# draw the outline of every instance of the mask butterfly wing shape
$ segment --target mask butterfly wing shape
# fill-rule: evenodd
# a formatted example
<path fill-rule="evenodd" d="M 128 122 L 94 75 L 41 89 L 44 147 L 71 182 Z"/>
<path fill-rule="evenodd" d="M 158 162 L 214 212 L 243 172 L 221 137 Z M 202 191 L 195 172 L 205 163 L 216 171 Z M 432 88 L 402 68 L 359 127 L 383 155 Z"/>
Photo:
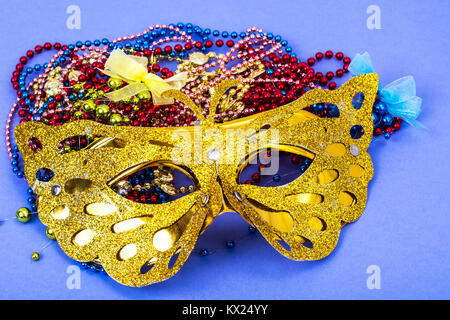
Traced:
<path fill-rule="evenodd" d="M 182 149 L 184 144 L 172 140 L 174 136 L 171 129 L 156 128 L 112 127 L 89 121 L 82 120 L 55 127 L 36 122 L 23 123 L 16 128 L 15 137 L 24 160 L 26 179 L 37 195 L 39 217 L 42 222 L 52 228 L 59 244 L 66 254 L 77 261 L 96 261 L 102 265 L 107 273 L 120 283 L 130 286 L 142 286 L 167 279 L 177 272 L 188 257 L 193 248 L 205 222 L 221 209 L 221 201 L 216 180 L 217 175 L 213 163 L 192 163 L 189 168 L 171 162 L 175 142 Z M 158 204 L 148 204 L 135 202 L 119 195 L 113 188 L 124 177 L 148 166 L 167 166 L 181 171 L 193 181 L 195 191 L 170 202 Z M 57 145 L 66 138 L 81 135 L 94 135 L 100 138 L 81 151 L 59 154 Z M 40 142 L 41 150 L 33 151 L 27 146 L 31 138 Z M 37 173 L 42 169 L 51 170 L 50 179 L 37 179 Z"/>
<path fill-rule="evenodd" d="M 366 201 L 368 184 L 373 174 L 373 168 L 370 156 L 366 151 L 372 138 L 372 107 L 378 84 L 377 74 L 368 74 L 351 79 L 336 91 L 312 90 L 294 102 L 258 116 L 248 125 L 256 134 L 256 146 L 248 147 L 247 157 L 237 164 L 224 164 L 219 166 L 219 171 L 225 196 L 231 207 L 257 228 L 272 246 L 285 256 L 297 260 L 316 260 L 326 256 L 335 248 L 342 224 L 355 221 L 362 214 Z M 239 175 L 246 163 L 260 151 L 268 149 L 272 151 L 279 150 L 301 155 L 310 159 L 311 165 L 302 175 L 290 183 L 275 187 L 263 187 L 239 183 Z M 301 110 L 314 103 L 331 103 L 339 107 L 340 114 L 339 118 L 329 118 L 307 117 Z M 361 126 L 366 133 L 357 139 L 353 139 L 350 134 L 353 126 Z M 363 104 L 354 106 L 356 97 L 361 96 L 360 91 L 364 96 Z M 240 139 L 249 145 L 249 136 L 245 136 Z M 272 139 L 276 130 L 276 139 Z"/>

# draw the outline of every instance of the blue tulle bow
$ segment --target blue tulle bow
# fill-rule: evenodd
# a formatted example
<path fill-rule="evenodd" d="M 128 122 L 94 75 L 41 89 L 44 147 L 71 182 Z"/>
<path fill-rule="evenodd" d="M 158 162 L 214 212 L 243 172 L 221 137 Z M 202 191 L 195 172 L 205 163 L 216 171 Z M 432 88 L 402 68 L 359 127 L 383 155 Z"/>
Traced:
<path fill-rule="evenodd" d="M 392 116 L 402 118 L 414 127 L 426 128 L 417 119 L 421 111 L 422 98 L 416 96 L 416 87 L 414 79 L 412 76 L 406 76 L 392 82 L 381 89 L 379 84 L 380 100 L 386 104 L 388 111 Z M 369 55 L 366 51 L 365 53 L 356 55 L 350 64 L 348 69 L 352 75 L 357 76 L 363 74 L 375 72 Z"/>

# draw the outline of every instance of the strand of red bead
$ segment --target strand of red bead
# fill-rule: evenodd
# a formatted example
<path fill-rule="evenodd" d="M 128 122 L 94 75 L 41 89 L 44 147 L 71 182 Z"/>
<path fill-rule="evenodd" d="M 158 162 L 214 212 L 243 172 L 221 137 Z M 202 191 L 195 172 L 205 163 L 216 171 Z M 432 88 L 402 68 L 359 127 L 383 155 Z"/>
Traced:
<path fill-rule="evenodd" d="M 316 80 L 320 82 L 321 86 L 326 86 L 328 83 L 328 88 L 334 90 L 337 86 L 335 82 L 331 81 L 334 77 L 342 78 L 344 74 L 348 72 L 348 68 L 350 64 L 351 60 L 350 58 L 345 56 L 341 51 L 337 52 L 334 54 L 332 50 L 328 50 L 324 53 L 320 52 L 315 53 L 315 58 L 313 57 L 307 58 L 307 62 L 309 66 L 313 66 L 317 61 L 321 61 L 323 58 L 330 59 L 334 57 L 338 60 L 343 62 L 343 69 L 337 69 L 334 74 L 331 70 L 324 74 L 318 71 L 315 75 Z"/>
<path fill-rule="evenodd" d="M 317 52 L 314 58 L 310 58 L 303 62 L 288 54 L 282 55 L 282 51 L 278 49 L 279 55 L 275 53 L 277 47 L 273 47 L 267 59 L 261 60 L 265 70 L 263 74 L 249 81 L 252 85 L 242 100 L 246 108 L 237 114 L 232 111 L 216 115 L 218 121 L 223 121 L 229 118 L 244 116 L 271 109 L 297 99 L 308 90 L 327 85 L 330 90 L 336 89 L 336 83 L 331 80 L 335 77 L 342 77 L 347 70 L 351 59 L 344 56 L 342 52 L 333 53 L 330 49 L 324 53 Z M 91 64 L 83 64 L 82 60 L 87 58 L 86 54 L 78 56 L 75 49 L 70 56 L 72 66 L 76 70 L 82 72 L 77 81 L 71 80 L 68 87 L 63 90 L 64 96 L 60 94 L 55 95 L 55 101 L 48 104 L 48 109 L 42 116 L 49 125 L 57 125 L 74 120 L 70 113 L 71 109 L 64 110 L 58 107 L 58 102 L 67 101 L 67 95 L 71 92 L 70 88 L 79 82 L 84 83 L 84 89 L 94 88 L 109 92 L 106 81 L 97 70 L 104 68 L 105 57 Z M 140 108 L 133 108 L 129 105 L 111 103 L 112 110 L 130 118 L 129 124 L 133 126 L 146 126 L 156 124 L 152 120 L 157 118 L 157 126 L 188 125 L 195 120 L 195 115 L 176 104 L 172 106 L 157 106 L 145 101 Z M 224 42 L 221 38 L 214 42 L 210 40 L 204 42 L 194 41 L 182 34 L 178 40 L 186 41 L 185 45 L 180 44 L 161 46 L 164 42 L 169 42 L 170 38 L 161 39 L 153 44 L 157 45 L 152 50 L 148 49 L 134 53 L 137 55 L 165 57 L 173 52 L 200 50 L 207 48 L 226 46 L 233 49 L 237 48 L 239 53 L 237 57 L 247 62 L 263 56 L 264 50 L 256 53 L 271 41 L 267 41 L 259 48 L 254 48 L 251 41 L 237 44 L 232 40 Z M 18 104 L 21 108 L 18 113 L 22 121 L 32 121 L 32 115 L 25 103 L 25 99 L 20 99 L 19 82 L 19 76 L 25 65 L 34 55 L 53 48 L 57 50 L 67 50 L 67 46 L 63 46 L 59 43 L 52 44 L 46 43 L 42 46 L 36 46 L 34 51 L 29 49 L 25 56 L 21 57 L 11 80 L 14 89 L 18 90 Z M 312 66 L 325 57 L 329 59 L 333 57 L 344 62 L 343 68 L 338 70 L 334 73 L 330 71 L 324 75 L 320 72 L 316 72 Z M 160 74 L 162 78 L 170 78 L 174 73 L 168 68 L 155 63 L 149 67 L 149 71 Z M 82 118 L 108 123 L 103 119 L 92 118 L 89 114 L 83 114 Z M 114 42 L 135 38 L 136 36 L 117 38 Z M 41 86 L 37 99 L 46 96 Z M 32 93 L 27 98 L 32 101 L 36 101 L 36 94 Z M 16 107 L 11 108 L 10 119 L 14 113 Z M 80 51 L 88 49 L 83 46 Z M 63 80 L 68 81 L 66 74 Z M 11 128 L 7 127 L 8 135 Z M 208 103 L 207 99 L 200 101 Z M 106 53 L 107 49 L 99 52 Z M 225 66 L 221 62 L 220 67 Z"/>

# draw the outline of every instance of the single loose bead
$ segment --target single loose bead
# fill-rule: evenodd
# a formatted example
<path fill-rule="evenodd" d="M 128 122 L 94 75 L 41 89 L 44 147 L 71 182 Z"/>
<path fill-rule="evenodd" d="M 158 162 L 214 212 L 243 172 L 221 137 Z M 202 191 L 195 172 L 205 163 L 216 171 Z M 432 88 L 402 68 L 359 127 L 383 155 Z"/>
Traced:
<path fill-rule="evenodd" d="M 313 66 L 315 63 L 315 59 L 311 57 L 307 59 L 307 62 L 309 66 Z"/>
<path fill-rule="evenodd" d="M 49 239 L 54 240 L 56 239 L 56 237 L 53 231 L 50 227 L 47 227 L 46 231 L 46 235 Z"/>
<path fill-rule="evenodd" d="M 226 241 L 226 247 L 229 248 L 233 248 L 235 246 L 235 242 L 233 240 L 230 240 Z"/>
<path fill-rule="evenodd" d="M 26 223 L 30 221 L 31 219 L 31 213 L 30 209 L 29 209 L 25 207 L 21 207 L 23 208 L 19 208 L 16 213 L 17 220 L 23 223 Z"/>
<path fill-rule="evenodd" d="M 40 254 L 37 252 L 33 252 L 31 256 L 32 260 L 36 261 L 40 259 Z"/>

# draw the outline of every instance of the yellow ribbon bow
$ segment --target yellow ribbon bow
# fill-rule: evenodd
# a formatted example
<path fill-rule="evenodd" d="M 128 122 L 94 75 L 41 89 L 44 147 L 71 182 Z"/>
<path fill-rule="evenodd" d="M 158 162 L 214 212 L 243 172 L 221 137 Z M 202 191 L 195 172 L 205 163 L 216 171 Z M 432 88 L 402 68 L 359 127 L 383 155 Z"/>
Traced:
<path fill-rule="evenodd" d="M 153 103 L 159 105 L 172 104 L 174 99 L 161 97 L 162 93 L 168 90 L 173 89 L 179 90 L 187 83 L 187 72 L 181 72 L 166 80 L 152 73 L 148 73 L 147 67 L 148 59 L 144 57 L 128 55 L 120 49 L 114 49 L 105 64 L 106 70 L 101 70 L 104 74 L 123 80 L 129 84 L 124 87 L 106 94 L 106 97 L 115 102 L 134 96 L 143 91 L 149 90 L 152 94 Z"/>

